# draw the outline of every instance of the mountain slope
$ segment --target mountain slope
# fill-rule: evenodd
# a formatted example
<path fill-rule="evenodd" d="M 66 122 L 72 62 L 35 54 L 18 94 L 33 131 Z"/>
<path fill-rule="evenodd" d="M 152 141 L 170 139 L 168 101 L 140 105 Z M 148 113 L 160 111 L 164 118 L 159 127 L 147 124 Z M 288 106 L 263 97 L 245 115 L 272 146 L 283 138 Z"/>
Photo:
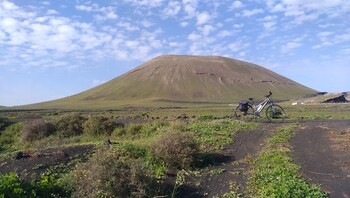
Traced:
<path fill-rule="evenodd" d="M 223 57 L 211 56 L 192 56 L 164 55 L 153 59 L 145 63 L 121 76 L 99 86 L 73 96 L 62 99 L 34 105 L 34 106 L 46 108 L 55 107 L 63 108 L 66 107 L 91 105 L 92 104 L 103 107 L 108 106 L 130 105 L 135 104 L 146 105 L 150 103 L 164 102 L 177 103 L 230 103 L 250 97 L 261 98 L 271 90 L 275 99 L 293 99 L 315 91 L 260 66 L 253 64 Z"/>

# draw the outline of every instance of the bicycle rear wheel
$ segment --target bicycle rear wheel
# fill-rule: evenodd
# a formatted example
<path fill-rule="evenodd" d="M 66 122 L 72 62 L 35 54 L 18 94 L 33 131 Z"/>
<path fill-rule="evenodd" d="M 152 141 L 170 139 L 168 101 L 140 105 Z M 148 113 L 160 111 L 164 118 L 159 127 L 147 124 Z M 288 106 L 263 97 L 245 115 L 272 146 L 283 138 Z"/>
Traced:
<path fill-rule="evenodd" d="M 267 119 L 271 122 L 283 122 L 286 117 L 285 111 L 284 110 L 281 106 L 273 104 L 274 105 L 269 106 L 266 110 L 266 115 Z"/>
<path fill-rule="evenodd" d="M 239 105 L 236 109 L 233 115 L 233 119 L 242 121 L 246 121 L 248 122 L 253 120 L 255 116 L 254 115 L 254 111 L 251 105 L 248 105 L 248 110 L 246 112 L 242 112 L 239 107 Z"/>

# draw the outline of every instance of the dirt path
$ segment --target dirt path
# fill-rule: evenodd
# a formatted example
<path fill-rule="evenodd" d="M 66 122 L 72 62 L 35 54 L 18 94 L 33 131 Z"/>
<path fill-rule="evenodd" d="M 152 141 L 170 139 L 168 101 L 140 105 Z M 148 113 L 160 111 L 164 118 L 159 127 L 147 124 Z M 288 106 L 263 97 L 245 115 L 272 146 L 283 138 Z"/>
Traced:
<path fill-rule="evenodd" d="M 328 193 L 330 197 L 334 197 L 341 198 L 341 197 L 348 198 L 350 197 L 350 121 L 328 121 L 324 122 L 310 122 L 302 123 L 302 128 L 294 137 L 291 142 L 293 147 L 293 156 L 296 163 L 301 165 L 302 169 L 301 169 L 303 177 L 307 179 L 311 183 L 316 184 L 320 184 L 322 189 Z"/>
<path fill-rule="evenodd" d="M 191 186 L 185 186 L 177 195 L 177 197 L 214 197 L 222 195 L 231 191 L 233 186 L 238 188 L 238 193 L 243 195 L 246 188 L 249 170 L 250 162 L 255 158 L 257 154 L 264 145 L 264 141 L 267 136 L 270 135 L 272 130 L 279 125 L 273 124 L 268 124 L 262 123 L 257 130 L 238 132 L 235 137 L 234 142 L 221 152 L 220 155 L 222 155 L 216 164 L 201 170 L 200 176 L 196 177 L 192 177 Z"/>

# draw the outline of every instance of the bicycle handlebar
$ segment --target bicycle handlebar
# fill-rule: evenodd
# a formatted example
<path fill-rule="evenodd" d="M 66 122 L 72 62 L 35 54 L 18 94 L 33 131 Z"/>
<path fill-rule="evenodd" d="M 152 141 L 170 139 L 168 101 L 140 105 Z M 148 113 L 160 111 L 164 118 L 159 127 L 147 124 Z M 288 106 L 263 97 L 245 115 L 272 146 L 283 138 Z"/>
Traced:
<path fill-rule="evenodd" d="M 265 95 L 266 98 L 269 98 L 272 94 L 272 92 L 270 90 L 268 95 Z"/>

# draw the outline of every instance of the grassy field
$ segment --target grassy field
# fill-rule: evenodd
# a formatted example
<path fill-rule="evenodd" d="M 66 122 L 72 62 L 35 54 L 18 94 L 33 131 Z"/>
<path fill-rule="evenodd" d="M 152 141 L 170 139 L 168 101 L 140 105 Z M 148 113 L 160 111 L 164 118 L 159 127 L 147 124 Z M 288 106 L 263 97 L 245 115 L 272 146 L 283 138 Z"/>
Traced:
<path fill-rule="evenodd" d="M 133 123 L 123 126 L 117 126 L 112 118 L 104 115 L 84 116 L 75 113 L 58 116 L 50 116 L 43 120 L 36 119 L 31 121 L 12 123 L 7 119 L 1 119 L 0 145 L 0 159 L 2 165 L 9 163 L 19 151 L 38 151 L 44 149 L 92 144 L 96 146 L 95 154 L 85 163 L 77 163 L 76 168 L 59 164 L 49 169 L 34 181 L 23 181 L 20 176 L 10 172 L 0 177 L 0 196 L 22 196 L 35 197 L 37 192 L 41 196 L 50 194 L 57 196 L 75 196 L 82 197 L 87 195 L 102 196 L 134 196 L 138 197 L 175 194 L 174 189 L 177 184 L 165 184 L 167 172 L 171 170 L 193 170 L 207 165 L 213 155 L 232 142 L 237 131 L 242 130 L 249 130 L 256 127 L 257 123 L 246 123 L 238 122 L 228 119 L 214 119 L 210 117 L 204 117 L 196 121 L 186 122 L 181 121 L 173 122 L 164 122 L 158 121 L 143 123 Z M 34 171 L 43 165 L 38 164 L 34 167 L 27 166 L 25 170 Z M 121 177 L 125 178 L 121 180 L 114 180 Z M 57 173 L 57 166 L 61 167 Z M 126 178 L 119 174 L 125 174 Z M 109 143 L 105 144 L 107 138 Z"/>
<path fill-rule="evenodd" d="M 43 151 L 49 148 L 76 147 L 87 145 L 94 145 L 94 153 L 86 159 L 75 159 L 67 164 L 67 160 L 49 168 L 43 173 L 38 174 L 35 180 L 23 180 L 20 173 L 15 174 L 11 172 L 0 176 L 0 196 L 31 197 L 49 195 L 68 197 L 73 196 L 83 197 L 88 195 L 101 196 L 110 196 L 114 195 L 140 197 L 150 197 L 158 195 L 167 195 L 171 197 L 176 197 L 176 192 L 181 184 L 181 173 L 195 172 L 211 164 L 216 154 L 234 141 L 235 136 L 238 131 L 249 131 L 259 127 L 260 121 L 266 122 L 264 117 L 257 121 L 248 123 L 236 121 L 231 118 L 234 107 L 220 104 L 214 105 L 185 105 L 163 108 L 158 107 L 148 108 L 135 107 L 115 110 L 92 111 L 36 110 L 32 111 L 8 110 L 0 111 L 0 166 L 7 165 L 20 151 L 32 153 Z M 274 136 L 267 140 L 267 147 L 256 160 L 254 173 L 252 177 L 252 191 L 258 193 L 263 197 L 275 190 L 276 193 L 291 192 L 287 188 L 292 183 L 308 192 L 324 196 L 316 187 L 308 187 L 298 175 L 298 167 L 294 164 L 290 163 L 288 141 L 297 126 L 288 124 L 275 132 Z M 350 119 L 350 104 L 291 105 L 285 102 L 280 104 L 285 108 L 288 117 L 287 121 Z M 271 164 L 276 165 L 276 174 L 288 174 L 283 185 L 279 183 L 274 186 L 265 179 L 269 177 L 264 171 L 263 164 Z M 33 167 L 27 167 L 34 173 L 41 168 L 44 164 L 38 164 Z M 176 177 L 169 180 L 169 173 L 179 173 Z M 280 167 L 288 168 L 281 172 Z M 126 180 L 115 180 L 122 177 Z M 233 192 L 228 195 L 239 195 Z"/>
<path fill-rule="evenodd" d="M 66 113 L 67 112 L 79 112 L 83 114 L 101 114 L 113 116 L 117 118 L 125 118 L 127 119 L 132 118 L 166 120 L 175 120 L 178 118 L 185 117 L 189 119 L 194 119 L 203 116 L 211 116 L 215 118 L 227 118 L 232 117 L 234 110 L 238 104 L 234 103 L 230 107 L 229 104 L 182 104 L 171 106 L 163 105 L 165 106 L 144 107 L 140 106 L 128 107 L 123 107 L 115 109 L 92 109 L 88 110 L 84 109 L 76 109 L 68 110 L 60 109 L 42 110 L 44 109 L 30 110 L 10 109 L 0 110 L 0 115 L 11 119 L 16 118 L 23 118 L 24 119 L 32 117 L 47 117 Z M 325 104 L 291 105 L 291 102 L 278 103 L 284 108 L 287 115 L 287 120 L 311 120 L 334 119 L 332 120 L 341 119 L 350 119 L 350 103 L 334 104 Z M 266 120 L 264 110 L 261 114 L 261 121 Z"/>

